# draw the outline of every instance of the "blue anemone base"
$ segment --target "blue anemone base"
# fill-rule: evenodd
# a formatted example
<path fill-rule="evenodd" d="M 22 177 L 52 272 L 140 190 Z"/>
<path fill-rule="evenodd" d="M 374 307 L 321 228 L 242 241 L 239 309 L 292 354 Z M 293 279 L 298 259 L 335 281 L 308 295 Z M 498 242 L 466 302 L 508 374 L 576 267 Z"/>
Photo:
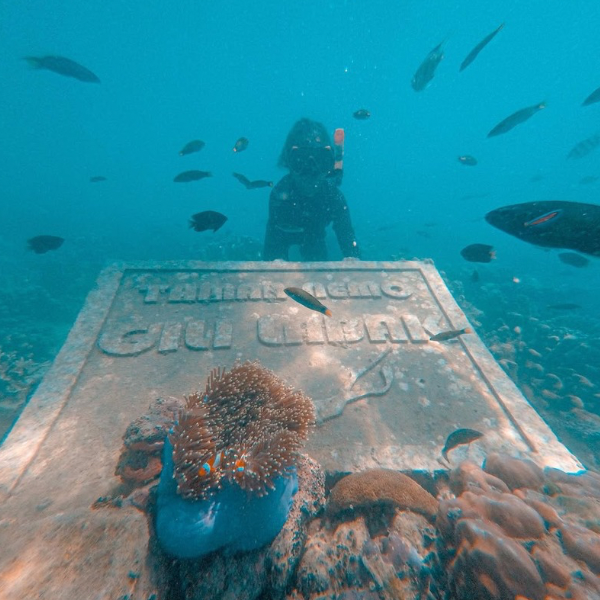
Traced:
<path fill-rule="evenodd" d="M 188 500 L 177 495 L 177 484 L 173 477 L 172 446 L 167 438 L 163 455 L 163 468 L 158 489 L 156 531 L 160 544 L 167 553 L 180 558 L 198 558 L 223 547 L 228 552 L 246 551 L 256 549 L 272 541 L 281 530 L 286 520 L 298 487 L 298 480 L 295 470 L 290 471 L 289 477 L 280 477 L 274 480 L 275 488 L 266 495 L 259 497 L 243 490 L 238 485 L 225 482 L 221 490 L 207 500 Z"/>

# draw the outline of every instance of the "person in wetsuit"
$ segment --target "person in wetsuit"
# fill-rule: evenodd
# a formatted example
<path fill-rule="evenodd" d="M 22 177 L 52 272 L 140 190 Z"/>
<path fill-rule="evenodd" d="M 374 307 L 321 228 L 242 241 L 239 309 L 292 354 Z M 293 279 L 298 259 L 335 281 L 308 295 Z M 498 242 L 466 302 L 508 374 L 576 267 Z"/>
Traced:
<path fill-rule="evenodd" d="M 327 261 L 326 228 L 332 223 L 343 257 L 359 257 L 359 252 L 347 204 L 334 176 L 334 154 L 328 132 L 321 123 L 304 118 L 295 123 L 288 135 L 279 159 L 279 166 L 289 169 L 289 173 L 282 178 L 272 190 L 269 203 L 269 213 L 263 253 L 264 260 L 287 259 L 290 246 L 299 245 L 302 259 L 308 261 Z"/>

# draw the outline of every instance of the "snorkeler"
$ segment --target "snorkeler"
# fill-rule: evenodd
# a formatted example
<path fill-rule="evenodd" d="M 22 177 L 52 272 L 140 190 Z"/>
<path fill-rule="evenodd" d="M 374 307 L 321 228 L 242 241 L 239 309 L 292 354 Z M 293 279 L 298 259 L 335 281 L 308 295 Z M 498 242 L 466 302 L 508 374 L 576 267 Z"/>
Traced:
<path fill-rule="evenodd" d="M 309 261 L 327 260 L 326 229 L 332 223 L 343 256 L 359 258 L 359 251 L 345 198 L 337 186 L 338 178 L 334 168 L 335 158 L 329 135 L 321 123 L 304 118 L 295 123 L 288 135 L 279 159 L 279 165 L 289 169 L 289 173 L 282 178 L 273 189 L 270 196 L 269 209 L 263 256 L 265 260 L 287 259 L 290 246 L 299 245 L 302 259 Z"/>

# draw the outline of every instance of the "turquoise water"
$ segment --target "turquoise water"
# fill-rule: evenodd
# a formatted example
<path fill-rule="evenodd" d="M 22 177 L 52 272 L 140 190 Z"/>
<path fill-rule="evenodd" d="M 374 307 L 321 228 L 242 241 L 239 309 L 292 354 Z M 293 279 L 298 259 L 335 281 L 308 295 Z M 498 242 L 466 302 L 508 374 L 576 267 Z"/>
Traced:
<path fill-rule="evenodd" d="M 266 224 L 269 188 L 247 191 L 230 174 L 237 170 L 252 179 L 277 180 L 285 173 L 275 165 L 288 129 L 304 115 L 347 131 L 343 191 L 347 199 L 364 259 L 432 258 L 489 345 L 522 342 L 517 382 L 531 384 L 532 375 L 525 366 L 527 348 L 539 351 L 547 335 L 574 336 L 578 345 L 553 352 L 551 368 L 565 380 L 560 403 L 541 396 L 545 383 L 534 386 L 532 400 L 551 422 L 581 405 L 563 399 L 570 395 L 580 398 L 585 413 L 598 414 L 598 294 L 600 283 L 598 258 L 581 270 L 559 262 L 556 250 L 540 250 L 495 230 L 482 219 L 486 212 L 505 204 L 552 199 L 596 203 L 600 182 L 581 183 L 582 178 L 600 176 L 597 151 L 579 159 L 565 159 L 574 144 L 597 133 L 600 104 L 582 107 L 581 103 L 600 83 L 597 67 L 599 10 L 594 3 L 546 1 L 490 3 L 384 2 L 243 2 L 211 3 L 182 1 L 170 6 L 156 1 L 110 3 L 90 1 L 82 5 L 40 0 L 0 5 L 0 123 L 3 143 L 0 148 L 0 275 L 1 417 L 7 425 L 60 347 L 102 265 L 116 259 L 258 259 Z M 83 64 L 100 78 L 101 84 L 86 83 L 28 66 L 23 56 L 63 55 Z M 445 54 L 430 85 L 420 93 L 411 89 L 411 78 L 429 51 L 442 41 Z M 486 139 L 489 130 L 513 111 L 544 101 L 548 107 L 505 135 Z M 229 216 L 227 224 L 216 233 L 196 233 L 187 227 L 190 215 L 203 210 L 216 210 Z M 481 266 L 465 262 L 458 252 L 470 243 L 488 243 L 496 248 L 497 260 Z M 67 240 L 59 250 L 38 256 L 26 250 L 26 239 L 41 234 L 59 235 Z M 468 68 L 459 74 L 459 66 L 474 45 L 504 21 L 506 25 Z M 597 464 L 596 425 L 592 418 L 592 434 L 575 448 L 588 465 Z M 186 169 L 210 170 L 214 177 L 189 184 L 173 184 L 173 176 Z M 177 153 L 187 141 L 199 138 L 207 144 L 201 152 L 181 158 Z M 251 140 L 246 151 L 234 155 L 232 146 L 241 135 Z M 549 310 L 547 305 L 573 302 L 582 306 L 574 311 Z M 477 157 L 477 167 L 464 166 L 456 158 L 464 153 Z M 328 239 L 331 259 L 342 257 L 332 234 Z M 351 115 L 362 107 L 372 112 L 369 120 L 359 121 Z M 100 174 L 108 180 L 91 184 L 89 178 Z M 573 375 L 583 375 L 592 385 L 583 385 Z M 476 267 L 480 281 L 470 280 Z"/>

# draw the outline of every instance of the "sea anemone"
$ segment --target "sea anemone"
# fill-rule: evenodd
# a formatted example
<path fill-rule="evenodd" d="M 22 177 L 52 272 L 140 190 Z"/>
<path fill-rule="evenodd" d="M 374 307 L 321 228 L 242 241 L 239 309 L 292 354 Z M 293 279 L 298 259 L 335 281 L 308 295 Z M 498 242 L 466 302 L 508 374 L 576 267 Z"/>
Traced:
<path fill-rule="evenodd" d="M 219 368 L 213 370 L 208 378 L 204 393 L 194 393 L 186 398 L 186 404 L 170 437 L 173 448 L 174 471 L 178 493 L 188 499 L 206 499 L 220 489 L 224 479 L 262 497 L 274 488 L 274 479 L 283 475 L 295 464 L 298 451 L 307 437 L 315 419 L 313 402 L 303 393 L 288 386 L 273 372 L 256 363 L 247 362 L 232 368 L 229 373 Z"/>
<path fill-rule="evenodd" d="M 222 547 L 234 551 L 255 549 L 271 541 L 283 527 L 297 489 L 296 464 L 300 449 L 314 423 L 315 417 L 313 403 L 305 394 L 288 386 L 271 371 L 256 363 L 246 362 L 227 371 L 217 368 L 210 373 L 203 393 L 195 393 L 188 396 L 164 448 L 163 467 L 158 493 L 156 529 L 161 544 L 170 553 L 183 558 L 198 557 Z"/>

